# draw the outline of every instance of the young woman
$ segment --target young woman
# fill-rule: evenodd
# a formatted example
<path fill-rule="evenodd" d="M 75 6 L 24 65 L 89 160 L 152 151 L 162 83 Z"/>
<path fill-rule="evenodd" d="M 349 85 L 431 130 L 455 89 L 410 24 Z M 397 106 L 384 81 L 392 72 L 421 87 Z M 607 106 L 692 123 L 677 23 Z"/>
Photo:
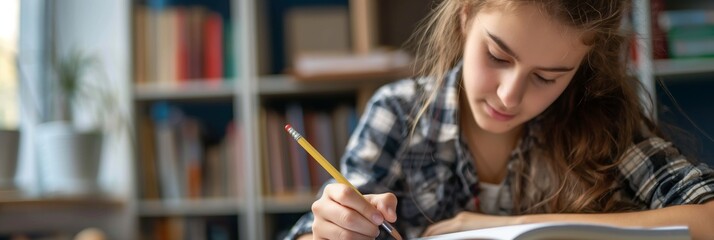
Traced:
<path fill-rule="evenodd" d="M 628 37 L 621 30 L 621 18 L 628 12 L 627 0 L 444 0 L 435 10 L 424 28 L 420 49 L 421 75 L 413 80 L 404 80 L 382 87 L 372 98 L 342 158 L 342 172 L 365 196 L 366 200 L 344 185 L 332 183 L 325 186 L 321 196 L 312 206 L 312 211 L 298 221 L 287 238 L 344 239 L 371 239 L 379 236 L 378 225 L 384 220 L 391 222 L 404 237 L 411 238 L 479 228 L 548 221 L 572 221 L 632 226 L 688 225 L 694 239 L 714 238 L 714 171 L 706 166 L 692 163 L 667 141 L 663 140 L 639 103 L 637 80 L 627 75 L 624 53 Z"/>

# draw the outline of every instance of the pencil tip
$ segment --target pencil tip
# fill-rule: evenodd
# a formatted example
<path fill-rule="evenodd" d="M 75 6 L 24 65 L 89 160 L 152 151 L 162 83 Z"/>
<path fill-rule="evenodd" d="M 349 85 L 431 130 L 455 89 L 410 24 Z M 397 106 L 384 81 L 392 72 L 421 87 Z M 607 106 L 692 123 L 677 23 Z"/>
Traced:
<path fill-rule="evenodd" d="M 290 128 L 291 130 L 292 126 L 290 124 L 286 124 L 284 128 L 285 128 L 286 131 L 289 131 Z"/>

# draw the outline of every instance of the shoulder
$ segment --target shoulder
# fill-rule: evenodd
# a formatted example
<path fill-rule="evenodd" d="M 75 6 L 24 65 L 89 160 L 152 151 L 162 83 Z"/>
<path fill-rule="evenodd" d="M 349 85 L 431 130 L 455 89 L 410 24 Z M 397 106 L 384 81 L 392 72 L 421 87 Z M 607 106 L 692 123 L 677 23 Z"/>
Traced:
<path fill-rule="evenodd" d="M 369 103 L 388 103 L 397 102 L 410 103 L 414 102 L 419 97 L 417 93 L 418 91 L 417 80 L 413 79 L 403 79 L 381 86 L 374 94 Z"/>
<path fill-rule="evenodd" d="M 366 117 L 381 121 L 392 119 L 403 123 L 407 123 L 420 101 L 421 96 L 418 84 L 414 79 L 404 79 L 387 84 L 377 89 L 366 105 L 364 113 Z"/>

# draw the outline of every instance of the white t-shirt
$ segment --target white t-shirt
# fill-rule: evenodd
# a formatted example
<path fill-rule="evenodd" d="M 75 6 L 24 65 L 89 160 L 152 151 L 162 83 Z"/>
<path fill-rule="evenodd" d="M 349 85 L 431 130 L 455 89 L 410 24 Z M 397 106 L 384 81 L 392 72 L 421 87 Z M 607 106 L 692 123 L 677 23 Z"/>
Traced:
<path fill-rule="evenodd" d="M 503 185 L 504 184 L 495 184 L 483 182 L 479 182 L 480 191 L 479 194 L 479 201 L 480 209 L 481 213 L 494 215 L 498 214 L 498 194 Z"/>

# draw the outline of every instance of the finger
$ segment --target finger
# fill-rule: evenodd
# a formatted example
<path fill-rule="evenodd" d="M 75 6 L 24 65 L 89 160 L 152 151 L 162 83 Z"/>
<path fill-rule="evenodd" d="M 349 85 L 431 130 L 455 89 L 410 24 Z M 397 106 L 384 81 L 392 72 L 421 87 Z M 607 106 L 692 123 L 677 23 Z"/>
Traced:
<path fill-rule="evenodd" d="M 436 235 L 444 232 L 445 222 L 446 221 L 442 221 L 431 225 L 422 233 L 423 238 L 424 237 Z"/>
<path fill-rule="evenodd" d="M 358 212 L 363 216 L 374 224 L 377 225 L 381 224 L 384 220 L 384 218 L 380 212 L 362 196 L 349 186 L 342 184 L 331 184 L 325 187 L 325 191 L 330 199 L 344 206 L 352 209 Z"/>
<path fill-rule="evenodd" d="M 366 199 L 381 212 L 383 216 L 387 221 L 391 222 L 395 222 L 397 219 L 396 211 L 395 211 L 397 204 L 397 197 L 392 193 L 386 193 L 382 194 L 375 194 L 365 195 L 365 199 Z"/>
<path fill-rule="evenodd" d="M 312 225 L 313 235 L 314 239 L 372 239 L 376 238 L 374 237 L 367 236 L 357 232 L 351 231 L 347 229 L 341 227 L 332 222 L 321 219 L 316 218 Z"/>
<path fill-rule="evenodd" d="M 377 225 L 374 224 L 364 217 L 364 216 L 352 209 L 339 204 L 329 199 L 323 199 L 316 202 L 313 206 L 313 212 L 316 216 L 316 218 L 320 218 L 335 224 L 351 231 L 359 233 L 368 236 L 377 237 L 380 233 Z"/>

